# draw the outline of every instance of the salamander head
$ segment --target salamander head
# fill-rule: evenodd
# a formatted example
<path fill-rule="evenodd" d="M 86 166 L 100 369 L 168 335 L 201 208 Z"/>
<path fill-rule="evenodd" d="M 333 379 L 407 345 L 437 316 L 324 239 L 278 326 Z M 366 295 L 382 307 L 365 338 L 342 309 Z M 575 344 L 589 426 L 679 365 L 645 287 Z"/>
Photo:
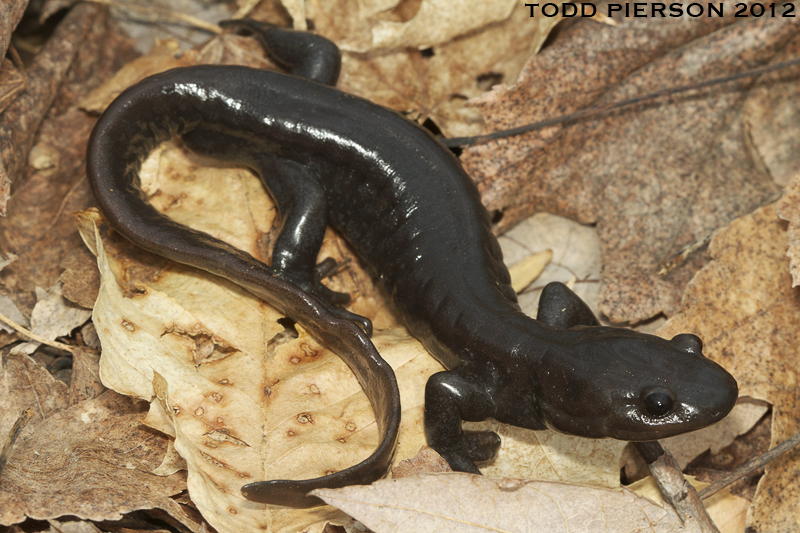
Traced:
<path fill-rule="evenodd" d="M 724 418 L 734 406 L 739 391 L 735 379 L 719 365 L 703 356 L 701 340 L 694 335 L 680 334 L 669 340 L 624 329 L 607 327 L 578 328 L 571 330 L 575 337 L 561 349 L 548 351 L 544 356 L 534 386 L 539 402 L 538 409 L 547 426 L 559 432 L 594 438 L 608 437 L 632 441 L 655 440 L 706 427 Z"/>

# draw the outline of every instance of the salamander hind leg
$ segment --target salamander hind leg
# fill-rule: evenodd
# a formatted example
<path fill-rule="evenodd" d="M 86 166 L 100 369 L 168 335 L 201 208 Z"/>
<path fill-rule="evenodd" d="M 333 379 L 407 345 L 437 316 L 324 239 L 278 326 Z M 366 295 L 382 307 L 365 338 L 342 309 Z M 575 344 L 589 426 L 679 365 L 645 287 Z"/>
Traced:
<path fill-rule="evenodd" d="M 282 220 L 280 233 L 274 245 L 271 265 L 277 272 L 321 300 L 334 314 L 354 322 L 368 334 L 372 334 L 372 322 L 368 319 L 337 306 L 349 304 L 350 298 L 349 294 L 336 292 L 323 285 L 322 280 L 331 267 L 331 260 L 325 260 L 319 265 L 315 265 L 327 224 L 327 205 L 324 190 L 308 167 L 294 161 L 259 155 L 253 165 L 278 205 Z"/>
<path fill-rule="evenodd" d="M 337 46 L 330 41 L 320 36 L 311 33 L 282 28 L 266 23 L 254 21 L 249 19 L 220 21 L 219 25 L 224 28 L 245 29 L 253 33 L 259 40 L 270 57 L 278 63 L 291 74 L 335 87 L 341 68 L 341 54 Z"/>
<path fill-rule="evenodd" d="M 559 282 L 550 282 L 543 290 L 539 302 L 537 320 L 555 328 L 564 329 L 579 325 L 588 326 L 598 326 L 599 322 L 589 307 L 582 299 L 564 284 Z"/>
<path fill-rule="evenodd" d="M 425 414 L 424 421 L 426 437 L 429 446 L 439 453 L 455 471 L 459 471 L 480 474 L 475 462 L 485 461 L 493 458 L 499 449 L 500 439 L 495 432 L 465 432 L 462 427 L 462 420 L 471 421 L 480 421 L 495 416 L 495 405 L 490 391 L 485 387 L 475 385 L 468 375 L 463 375 L 457 370 L 436 373 L 428 380 L 425 392 Z"/>

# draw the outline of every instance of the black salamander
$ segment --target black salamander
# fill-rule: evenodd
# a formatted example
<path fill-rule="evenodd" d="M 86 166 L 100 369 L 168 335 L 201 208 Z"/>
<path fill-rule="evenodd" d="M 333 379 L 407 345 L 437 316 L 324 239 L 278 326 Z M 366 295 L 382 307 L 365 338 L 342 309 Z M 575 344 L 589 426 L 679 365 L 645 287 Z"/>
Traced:
<path fill-rule="evenodd" d="M 383 443 L 366 461 L 330 476 L 305 481 L 265 481 L 244 486 L 243 495 L 253 501 L 300 507 L 321 503 L 306 493 L 315 488 L 370 482 L 385 473 L 396 445 L 400 408 L 395 375 L 369 342 L 370 321 L 334 306 L 348 299 L 323 287 L 315 263 L 327 222 L 340 231 L 379 277 L 411 331 L 448 370 L 432 375 L 425 390 L 425 429 L 428 442 L 458 471 L 480 473 L 474 463 L 494 457 L 500 440 L 494 432 L 464 433 L 461 422 L 491 418 L 523 428 L 554 430 L 583 437 L 631 440 L 656 440 L 714 424 L 731 410 L 737 398 L 737 381 L 719 365 L 703 357 L 700 338 L 685 333 L 668 340 L 626 329 L 600 326 L 584 302 L 562 284 L 551 284 L 543 292 L 537 321 L 521 313 L 499 247 L 476 188 L 456 157 L 429 133 L 390 110 L 332 88 L 339 75 L 340 53 L 334 44 L 314 35 L 239 21 L 231 24 L 254 29 L 271 55 L 290 70 L 291 75 L 234 66 L 201 66 L 177 69 L 150 77 L 123 92 L 100 117 L 88 144 L 87 171 L 98 205 L 112 227 L 136 244 L 155 253 L 229 279 L 301 323 L 349 363 L 373 404 Z M 259 175 L 281 211 L 282 225 L 270 266 L 206 234 L 182 226 L 154 210 L 139 188 L 138 170 L 155 145 L 177 135 L 194 152 L 248 167 Z"/>

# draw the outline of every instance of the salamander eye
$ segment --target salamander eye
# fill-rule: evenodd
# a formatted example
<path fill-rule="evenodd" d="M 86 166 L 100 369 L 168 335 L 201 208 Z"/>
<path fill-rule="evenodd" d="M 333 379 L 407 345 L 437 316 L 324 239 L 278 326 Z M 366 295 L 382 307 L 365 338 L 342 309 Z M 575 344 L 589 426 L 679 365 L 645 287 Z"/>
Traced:
<path fill-rule="evenodd" d="M 696 355 L 703 356 L 702 351 L 702 341 L 698 336 L 691 334 L 678 334 L 672 338 L 670 342 L 676 349 Z"/>
<path fill-rule="evenodd" d="M 647 411 L 649 415 L 659 418 L 668 414 L 673 408 L 674 401 L 672 393 L 667 389 L 660 387 L 654 387 L 645 391 L 643 395 L 643 400 Z"/>

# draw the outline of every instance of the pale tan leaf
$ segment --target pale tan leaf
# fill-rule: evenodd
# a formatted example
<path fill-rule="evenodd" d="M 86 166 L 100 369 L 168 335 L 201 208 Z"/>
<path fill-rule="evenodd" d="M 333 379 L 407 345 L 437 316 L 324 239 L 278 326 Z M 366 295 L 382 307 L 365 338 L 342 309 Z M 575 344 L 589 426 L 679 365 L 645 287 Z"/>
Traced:
<path fill-rule="evenodd" d="M 554 281 L 566 282 L 577 277 L 578 282 L 572 288 L 596 313 L 599 291 L 600 263 L 600 242 L 595 228 L 577 223 L 567 218 L 547 213 L 539 213 L 522 221 L 515 227 L 499 237 L 506 264 L 514 266 L 524 258 L 536 252 L 548 249 L 553 250 L 553 257 L 536 282 L 527 288 L 518 296 L 521 307 L 530 316 L 537 316 L 538 302 L 541 291 L 547 283 Z"/>
<path fill-rule="evenodd" d="M 426 48 L 444 43 L 469 32 L 507 19 L 518 2 L 514 0 L 496 0 L 492 2 L 481 0 L 469 0 L 455 3 L 450 0 L 423 0 L 415 16 L 406 22 L 379 21 L 372 29 L 372 40 L 369 49 L 405 47 Z"/>
<path fill-rule="evenodd" d="M 100 113 L 125 89 L 148 76 L 174 68 L 193 64 L 190 55 L 176 57 L 181 48 L 177 41 L 171 39 L 163 41 L 159 41 L 156 46 L 148 55 L 137 59 L 126 65 L 111 78 L 84 98 L 79 105 L 82 110 Z"/>
<path fill-rule="evenodd" d="M 619 456 L 627 443 L 610 439 L 589 439 L 561 434 L 551 431 L 534 431 L 499 423 L 495 421 L 488 421 L 477 423 L 466 423 L 464 428 L 472 430 L 494 430 L 502 437 L 502 445 L 496 458 L 481 469 L 487 477 L 498 478 L 513 477 L 517 478 L 581 483 L 598 487 L 612 488 L 619 486 Z"/>
<path fill-rule="evenodd" d="M 313 492 L 325 501 L 342 509 L 377 533 L 414 531 L 420 533 L 426 532 L 455 531 L 462 533 L 489 531 L 516 532 L 593 532 L 598 531 L 628 533 L 639 530 L 657 533 L 686 531 L 673 511 L 667 510 L 625 489 L 612 490 L 560 483 L 508 479 L 498 480 L 462 473 L 430 474 L 396 480 L 382 480 L 370 486 L 353 486 L 338 490 L 322 489 Z"/>
<path fill-rule="evenodd" d="M 91 316 L 91 311 L 74 305 L 63 297 L 60 283 L 46 290 L 36 286 L 37 301 L 31 316 L 31 332 L 49 340 L 54 340 L 58 337 L 69 335 L 71 331 L 85 323 Z M 32 341 L 12 347 L 11 353 L 21 353 L 32 354 L 41 343 Z"/>
<path fill-rule="evenodd" d="M 519 293 L 531 284 L 542 272 L 550 261 L 553 255 L 552 250 L 547 250 L 530 256 L 510 268 L 509 272 L 511 276 L 511 284 L 515 292 Z"/>
<path fill-rule="evenodd" d="M 800 285 L 800 174 L 798 174 L 787 187 L 785 192 L 778 204 L 778 211 L 780 218 L 789 222 L 787 234 L 788 246 L 787 255 L 790 259 L 790 271 L 792 275 L 793 287 Z"/>

